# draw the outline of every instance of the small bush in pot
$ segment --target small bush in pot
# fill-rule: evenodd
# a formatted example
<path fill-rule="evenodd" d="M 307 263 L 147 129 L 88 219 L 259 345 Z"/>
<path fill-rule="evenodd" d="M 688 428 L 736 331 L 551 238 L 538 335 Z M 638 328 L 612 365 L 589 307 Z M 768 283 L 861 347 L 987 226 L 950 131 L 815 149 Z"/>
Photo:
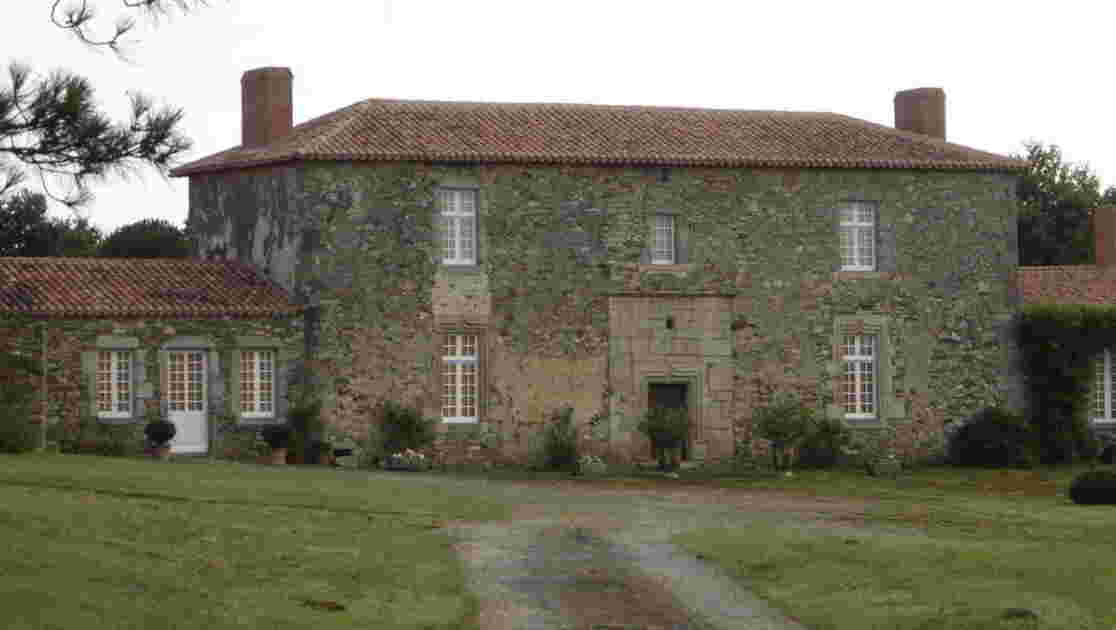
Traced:
<path fill-rule="evenodd" d="M 779 395 L 770 403 L 761 407 L 755 411 L 753 419 L 753 430 L 756 435 L 771 442 L 773 467 L 778 470 L 787 465 L 786 451 L 800 443 L 811 431 L 814 421 L 814 415 L 812 411 L 799 402 L 797 398 L 789 395 Z"/>
<path fill-rule="evenodd" d="M 573 407 L 565 406 L 552 412 L 545 429 L 543 447 L 545 458 L 545 468 L 551 470 L 576 472 L 578 451 L 576 430 L 573 419 Z"/>
<path fill-rule="evenodd" d="M 380 445 L 384 454 L 395 454 L 409 449 L 418 450 L 426 447 L 435 441 L 437 420 L 425 418 L 417 408 L 405 406 L 387 399 L 378 406 L 380 437 Z"/>
<path fill-rule="evenodd" d="M 648 437 L 659 456 L 660 462 L 660 470 L 667 471 L 672 471 L 676 468 L 678 463 L 673 455 L 672 451 L 680 447 L 689 435 L 690 423 L 688 414 L 685 409 L 659 406 L 652 406 L 636 427 Z"/>
<path fill-rule="evenodd" d="M 1085 472 L 1075 477 L 1069 488 L 1069 497 L 1075 504 L 1084 505 L 1116 505 L 1116 471 L 1108 469 L 1100 469 Z"/>
<path fill-rule="evenodd" d="M 168 420 L 156 416 L 148 422 L 144 428 L 144 433 L 153 449 L 153 455 L 161 459 L 165 459 L 169 456 L 170 448 L 170 442 L 176 435 L 176 426 Z"/>
<path fill-rule="evenodd" d="M 271 449 L 271 464 L 285 464 L 288 452 L 288 449 L 292 439 L 292 430 L 290 426 L 285 424 L 277 424 L 264 427 L 261 431 L 261 436 Z"/>
<path fill-rule="evenodd" d="M 850 432 L 839 419 L 821 419 L 813 424 L 803 439 L 798 452 L 797 467 L 807 469 L 831 469 L 837 466 L 843 448 L 849 445 L 851 438 Z"/>

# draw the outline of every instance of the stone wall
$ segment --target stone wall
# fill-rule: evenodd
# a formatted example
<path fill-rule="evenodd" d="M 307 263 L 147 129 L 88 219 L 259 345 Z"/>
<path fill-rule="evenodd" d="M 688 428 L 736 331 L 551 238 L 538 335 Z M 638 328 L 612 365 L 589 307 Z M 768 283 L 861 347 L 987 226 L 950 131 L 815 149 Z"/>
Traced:
<path fill-rule="evenodd" d="M 191 225 L 215 226 L 201 238 L 207 253 L 226 253 L 278 269 L 295 268 L 288 285 L 310 305 L 311 365 L 326 385 L 330 422 L 357 435 L 365 431 L 372 405 L 385 398 L 416 404 L 432 417 L 439 414 L 438 364 L 441 332 L 470 330 L 483 334 L 481 424 L 441 426 L 443 448 L 468 457 L 502 457 L 522 461 L 536 448 L 543 418 L 565 404 L 574 406 L 586 448 L 627 460 L 646 457 L 646 444 L 633 427 L 646 404 L 646 383 L 680 378 L 696 389 L 694 456 L 723 457 L 749 432 L 752 409 L 778 390 L 793 390 L 823 413 L 838 416 L 835 385 L 841 369 L 837 345 L 845 331 L 867 327 L 881 335 L 883 350 L 882 421 L 897 426 L 903 448 L 911 448 L 915 439 L 991 404 L 1022 404 L 1006 331 L 1019 306 L 1012 278 L 1017 264 L 1015 176 L 994 173 L 886 170 L 660 169 L 479 165 L 306 163 L 261 182 L 259 174 L 192 177 Z M 479 255 L 476 267 L 448 269 L 434 263 L 434 191 L 439 184 L 479 190 Z M 878 272 L 839 272 L 836 207 L 854 199 L 878 204 Z M 680 241 L 680 265 L 649 265 L 646 253 L 648 215 L 675 213 Z M 300 190 L 279 212 L 270 195 L 290 181 Z M 222 191 L 239 190 L 236 204 Z M 299 260 L 289 260 L 296 240 Z"/>

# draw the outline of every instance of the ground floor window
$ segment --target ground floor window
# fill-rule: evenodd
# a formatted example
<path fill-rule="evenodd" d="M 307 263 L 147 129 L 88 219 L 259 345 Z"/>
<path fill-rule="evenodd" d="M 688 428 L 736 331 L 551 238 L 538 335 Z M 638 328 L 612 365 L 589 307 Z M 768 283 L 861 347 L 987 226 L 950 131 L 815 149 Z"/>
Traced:
<path fill-rule="evenodd" d="M 874 418 L 876 414 L 876 390 L 875 355 L 876 339 L 875 335 L 845 335 L 843 346 L 844 373 L 843 378 L 843 403 L 846 418 Z"/>
<path fill-rule="evenodd" d="M 242 418 L 270 418 L 274 416 L 274 379 L 275 353 L 271 350 L 246 350 L 241 352 L 240 373 L 240 407 Z"/>
<path fill-rule="evenodd" d="M 478 334 L 446 334 L 444 338 L 442 357 L 442 416 L 444 422 L 478 422 L 478 381 L 479 371 Z"/>
<path fill-rule="evenodd" d="M 98 418 L 125 418 L 132 416 L 131 386 L 132 374 L 132 351 L 108 350 L 98 351 L 96 387 Z"/>
<path fill-rule="evenodd" d="M 1116 373 L 1114 373 L 1114 358 L 1112 350 L 1106 348 L 1095 360 L 1093 391 L 1094 397 L 1093 422 L 1116 422 L 1116 414 L 1114 408 L 1114 390 L 1116 390 Z"/>

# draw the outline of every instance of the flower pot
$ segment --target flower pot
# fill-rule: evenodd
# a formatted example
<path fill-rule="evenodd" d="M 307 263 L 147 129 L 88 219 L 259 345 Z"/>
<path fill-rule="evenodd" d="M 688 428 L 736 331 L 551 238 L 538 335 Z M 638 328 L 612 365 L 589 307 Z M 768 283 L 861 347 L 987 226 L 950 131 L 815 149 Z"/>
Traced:
<path fill-rule="evenodd" d="M 274 465 L 285 465 L 287 462 L 288 452 L 288 448 L 284 447 L 272 448 L 270 456 L 270 463 Z"/>
<path fill-rule="evenodd" d="M 898 476 L 901 471 L 901 465 L 897 460 L 885 459 L 868 462 L 869 474 L 873 476 L 894 478 Z"/>
<path fill-rule="evenodd" d="M 152 456 L 160 460 L 168 460 L 171 453 L 171 446 L 168 444 L 158 446 L 154 446 L 152 449 Z"/>

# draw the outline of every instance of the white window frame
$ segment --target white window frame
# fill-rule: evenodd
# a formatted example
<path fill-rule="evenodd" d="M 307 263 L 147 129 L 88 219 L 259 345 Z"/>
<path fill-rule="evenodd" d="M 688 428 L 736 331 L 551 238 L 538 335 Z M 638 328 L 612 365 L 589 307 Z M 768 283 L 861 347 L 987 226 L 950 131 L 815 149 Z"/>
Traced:
<path fill-rule="evenodd" d="M 839 207 L 839 243 L 842 271 L 875 271 L 877 262 L 875 237 L 877 216 L 875 204 L 867 202 L 849 202 Z"/>
<path fill-rule="evenodd" d="M 877 362 L 879 345 L 877 335 L 855 335 L 845 334 L 842 345 L 842 358 L 843 366 L 841 403 L 845 419 L 876 419 L 879 407 L 878 385 L 879 381 Z M 851 399 L 848 388 L 850 380 L 853 386 Z M 865 389 L 864 375 L 871 378 Z M 850 411 L 850 401 L 853 411 Z"/>
<path fill-rule="evenodd" d="M 276 415 L 276 362 L 277 352 L 272 349 L 241 349 L 240 358 L 240 364 L 237 368 L 240 375 L 239 409 L 241 418 L 245 419 L 266 420 L 274 419 Z M 245 410 L 245 396 L 246 392 L 245 381 L 245 364 L 246 360 L 250 361 L 250 374 L 253 391 L 250 395 L 250 410 Z M 265 401 L 263 395 L 265 389 L 259 386 L 265 374 L 269 376 L 270 385 L 267 389 L 269 401 Z M 265 354 L 267 359 L 267 371 L 263 370 Z M 270 402 L 270 410 L 264 410 L 265 402 Z"/>
<path fill-rule="evenodd" d="M 1116 423 L 1116 372 L 1114 372 L 1116 358 L 1111 349 L 1105 348 L 1095 361 L 1093 388 L 1093 401 L 1092 422 L 1098 424 L 1105 424 Z"/>
<path fill-rule="evenodd" d="M 98 349 L 97 354 L 96 375 L 95 379 L 96 389 L 94 393 L 97 403 L 97 417 L 107 419 L 124 419 L 133 417 L 134 401 L 133 383 L 134 367 L 133 351 L 125 349 Z M 107 358 L 108 364 L 108 389 L 110 406 L 108 410 L 102 409 L 101 402 L 101 393 L 102 375 L 107 373 L 102 368 Z M 127 406 L 127 410 L 121 410 L 122 403 Z"/>
<path fill-rule="evenodd" d="M 677 259 L 677 235 L 675 217 L 669 214 L 655 214 L 652 221 L 651 232 L 651 264 L 675 264 Z"/>
<path fill-rule="evenodd" d="M 439 229 L 442 263 L 446 265 L 475 265 L 477 246 L 477 221 L 478 191 L 474 189 L 456 188 L 438 188 L 437 195 L 439 214 Z"/>
<path fill-rule="evenodd" d="M 442 389 L 442 420 L 446 423 L 475 423 L 479 421 L 480 363 L 480 351 L 481 335 L 474 333 L 447 332 L 443 336 L 441 381 Z M 471 416 L 468 402 L 471 394 Z"/>

